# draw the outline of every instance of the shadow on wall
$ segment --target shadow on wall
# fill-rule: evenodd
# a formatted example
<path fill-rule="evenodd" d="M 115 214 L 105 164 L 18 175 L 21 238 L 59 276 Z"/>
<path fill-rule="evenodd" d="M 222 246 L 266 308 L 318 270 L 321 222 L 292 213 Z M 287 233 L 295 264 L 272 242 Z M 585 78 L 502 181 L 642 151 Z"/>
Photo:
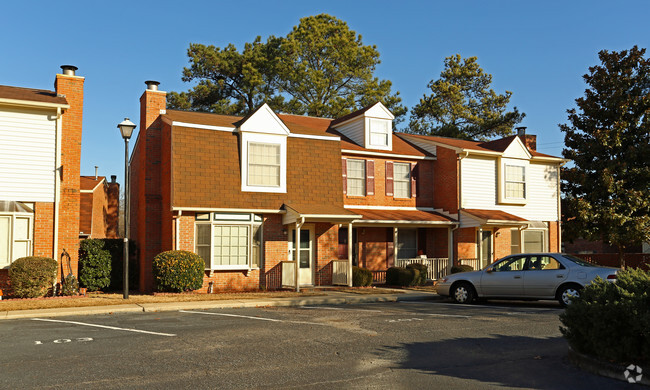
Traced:
<path fill-rule="evenodd" d="M 481 382 L 496 387 L 529 388 L 555 390 L 560 389 L 590 389 L 603 388 L 632 389 L 637 387 L 613 379 L 601 377 L 580 370 L 567 361 L 568 344 L 562 337 L 537 338 L 531 337 L 494 335 L 493 337 L 471 338 L 458 338 L 434 342 L 404 344 L 392 347 L 385 347 L 376 354 L 383 358 L 393 355 L 396 360 L 404 359 L 401 363 L 397 363 L 397 368 L 420 371 L 426 374 Z M 452 382 L 452 387 L 461 385 L 457 382 Z M 451 383 L 447 379 L 443 383 Z M 463 385 L 468 386 L 466 381 Z"/>

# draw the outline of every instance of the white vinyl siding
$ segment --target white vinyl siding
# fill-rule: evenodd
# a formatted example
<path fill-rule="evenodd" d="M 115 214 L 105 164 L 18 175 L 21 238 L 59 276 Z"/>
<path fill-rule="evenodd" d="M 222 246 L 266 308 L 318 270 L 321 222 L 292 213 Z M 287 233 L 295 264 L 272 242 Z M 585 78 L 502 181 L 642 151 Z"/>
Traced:
<path fill-rule="evenodd" d="M 255 143 L 251 142 L 248 146 L 249 157 L 248 160 L 248 185 L 253 186 L 265 186 L 276 187 L 280 186 L 280 172 L 281 168 L 280 149 L 280 144 L 271 144 Z"/>
<path fill-rule="evenodd" d="M 505 194 L 506 198 L 515 199 L 526 199 L 525 185 L 526 184 L 525 177 L 525 166 L 505 165 Z"/>
<path fill-rule="evenodd" d="M 410 164 L 406 163 L 393 163 L 394 174 L 393 178 L 394 188 L 394 198 L 411 198 L 411 185 L 410 168 Z"/>
<path fill-rule="evenodd" d="M 531 221 L 558 221 L 558 200 L 559 192 L 557 180 L 558 170 L 557 165 L 531 162 L 526 168 L 526 204 L 521 205 L 497 204 L 497 163 L 495 158 L 468 157 L 461 160 L 461 207 L 467 209 L 501 210 Z"/>
<path fill-rule="evenodd" d="M 365 189 L 366 177 L 365 167 L 366 163 L 365 160 L 361 160 L 347 159 L 347 195 L 354 196 L 366 196 L 366 187 Z"/>
<path fill-rule="evenodd" d="M 54 111 L 42 111 L 6 108 L 1 108 L 0 116 L 0 200 L 8 200 L 23 199 L 28 201 L 47 202 L 54 202 L 55 163 L 56 145 L 56 115 Z"/>
<path fill-rule="evenodd" d="M 338 131 L 349 138 L 358 145 L 363 146 L 365 142 L 365 134 L 364 119 L 365 118 L 361 117 L 353 121 L 347 123 L 341 126 L 337 126 L 336 129 Z"/>

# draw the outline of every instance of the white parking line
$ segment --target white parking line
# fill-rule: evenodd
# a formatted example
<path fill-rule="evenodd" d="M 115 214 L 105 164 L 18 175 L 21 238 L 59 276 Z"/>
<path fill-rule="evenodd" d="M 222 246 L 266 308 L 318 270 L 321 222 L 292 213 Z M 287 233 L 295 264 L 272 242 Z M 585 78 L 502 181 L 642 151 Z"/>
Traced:
<path fill-rule="evenodd" d="M 231 317 L 252 319 L 256 320 L 276 322 L 284 323 L 288 323 L 305 324 L 312 325 L 331 326 L 330 324 L 309 322 L 305 321 L 282 320 L 262 317 L 239 315 L 223 313 L 207 312 L 191 311 L 181 310 L 178 312 L 184 313 L 199 314 L 219 316 Z"/>
<path fill-rule="evenodd" d="M 306 309 L 312 309 L 331 310 L 352 311 L 376 312 L 385 312 L 381 310 L 358 309 L 342 308 L 333 307 L 315 306 L 317 307 L 309 306 L 299 306 L 299 308 Z"/>
<path fill-rule="evenodd" d="M 410 313 L 394 312 L 382 310 L 359 309 L 347 308 L 325 307 L 302 306 L 298 308 L 309 309 L 336 310 L 347 311 L 354 311 L 369 312 L 382 313 L 388 315 L 393 315 L 397 314 L 402 315 L 421 315 L 442 317 L 459 318 L 471 318 L 471 316 L 465 315 L 444 314 L 432 313 Z"/>
<path fill-rule="evenodd" d="M 543 308 L 521 307 L 510 307 L 482 305 L 451 303 L 436 302 L 430 304 L 435 305 L 443 305 L 455 307 L 475 308 L 482 309 L 500 309 L 513 310 L 520 309 L 532 312 L 557 311 L 563 310 L 560 308 Z"/>
<path fill-rule="evenodd" d="M 172 334 L 141 330 L 136 329 L 115 327 L 113 326 L 102 325 L 72 321 L 59 320 L 49 319 L 33 318 L 30 320 L 50 322 L 65 323 L 84 326 L 103 328 L 107 329 L 125 331 L 140 333 L 156 335 L 172 337 L 177 335 L 176 334 Z"/>

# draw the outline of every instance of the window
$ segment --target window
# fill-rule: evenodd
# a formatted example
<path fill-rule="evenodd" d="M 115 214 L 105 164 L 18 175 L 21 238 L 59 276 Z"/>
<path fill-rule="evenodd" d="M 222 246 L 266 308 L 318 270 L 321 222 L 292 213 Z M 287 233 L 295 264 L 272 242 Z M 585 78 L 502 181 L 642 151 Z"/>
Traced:
<path fill-rule="evenodd" d="M 523 234 L 524 242 L 524 249 L 526 253 L 545 252 L 545 244 L 544 240 L 545 232 L 544 230 L 524 230 Z"/>
<path fill-rule="evenodd" d="M 385 120 L 369 119 L 370 133 L 370 145 L 377 146 L 389 146 L 390 126 L 390 121 Z"/>
<path fill-rule="evenodd" d="M 411 198 L 411 185 L 410 164 L 406 163 L 394 163 L 394 198 Z"/>
<path fill-rule="evenodd" d="M 511 231 L 511 254 L 514 254 L 521 253 L 520 236 L 520 230 L 517 228 L 512 228 Z"/>
<path fill-rule="evenodd" d="M 366 196 L 366 191 L 365 185 L 366 179 L 365 165 L 365 160 L 359 160 L 347 159 L 347 194 L 353 196 Z"/>
<path fill-rule="evenodd" d="M 524 255 L 520 257 L 515 257 L 515 258 L 497 263 L 493 268 L 494 271 L 498 272 L 519 271 L 524 269 L 525 262 L 526 258 Z"/>
<path fill-rule="evenodd" d="M 549 256 L 530 256 L 529 261 L 528 270 L 552 270 L 565 269 L 558 261 L 553 258 Z"/>
<path fill-rule="evenodd" d="M 398 247 L 397 254 L 399 259 L 408 258 L 415 258 L 417 254 L 417 229 L 398 229 Z"/>
<path fill-rule="evenodd" d="M 260 267 L 262 252 L 262 220 L 262 216 L 245 213 L 212 213 L 213 221 L 209 222 L 197 221 L 195 232 L 195 252 L 203 258 L 206 264 L 206 269 L 251 269 Z"/>
<path fill-rule="evenodd" d="M 0 268 L 8 267 L 15 259 L 32 255 L 33 239 L 33 210 L 21 202 L 5 201 L 0 201 Z"/>
<path fill-rule="evenodd" d="M 525 167 L 523 166 L 505 165 L 505 197 L 512 199 L 526 199 L 525 171 Z"/>
<path fill-rule="evenodd" d="M 257 186 L 280 187 L 280 172 L 281 168 L 280 149 L 280 144 L 270 144 L 249 142 L 248 147 L 248 185 L 253 186 Z"/>

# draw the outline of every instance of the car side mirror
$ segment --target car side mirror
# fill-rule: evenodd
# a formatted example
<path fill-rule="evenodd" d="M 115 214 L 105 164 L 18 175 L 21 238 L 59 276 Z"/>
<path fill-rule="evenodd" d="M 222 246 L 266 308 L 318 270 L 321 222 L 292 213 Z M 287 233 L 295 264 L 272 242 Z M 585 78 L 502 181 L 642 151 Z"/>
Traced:
<path fill-rule="evenodd" d="M 494 268 L 492 267 L 490 267 L 486 269 L 487 274 L 488 273 L 490 273 L 494 272 Z"/>

